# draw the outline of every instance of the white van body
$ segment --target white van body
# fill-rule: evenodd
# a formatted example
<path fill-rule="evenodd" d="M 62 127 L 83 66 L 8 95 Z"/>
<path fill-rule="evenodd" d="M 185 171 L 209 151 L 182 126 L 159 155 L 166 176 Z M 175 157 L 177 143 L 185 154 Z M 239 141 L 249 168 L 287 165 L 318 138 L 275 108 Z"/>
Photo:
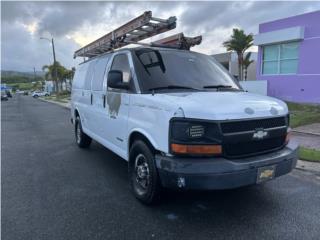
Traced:
<path fill-rule="evenodd" d="M 170 121 L 175 118 L 196 119 L 203 121 L 237 121 L 281 117 L 288 117 L 288 108 L 283 101 L 273 98 L 241 91 L 176 91 L 160 92 L 156 91 L 142 92 L 138 82 L 142 81 L 136 74 L 133 56 L 133 50 L 126 49 L 111 53 L 105 54 L 81 64 L 77 68 L 73 82 L 71 102 L 71 116 L 73 123 L 78 115 L 80 119 L 83 132 L 87 135 L 126 160 L 130 161 L 130 147 L 136 135 L 143 136 L 156 151 L 157 168 L 163 168 L 163 164 L 172 160 L 159 158 L 176 158 L 170 149 L 169 136 Z M 115 58 L 120 55 L 127 58 L 130 70 L 130 84 L 135 90 L 134 92 L 123 90 L 110 89 L 107 87 L 108 75 Z M 256 164 L 259 159 L 267 165 L 266 159 L 261 159 L 267 156 L 273 165 L 276 151 L 283 161 L 284 148 L 288 148 L 292 151 L 286 153 L 291 165 L 289 171 L 295 166 L 296 158 L 296 147 L 290 145 L 268 154 L 257 154 L 257 157 L 241 157 L 236 160 L 222 158 L 219 167 L 214 159 L 215 169 L 219 169 L 219 173 L 224 172 L 224 163 L 233 164 L 227 172 L 234 170 L 243 170 L 240 163 L 246 159 Z M 178 186 L 188 188 L 187 178 L 177 178 Z M 220 186 L 216 187 L 193 187 L 190 182 L 190 188 L 210 189 L 225 188 Z M 166 184 L 165 176 L 161 176 L 162 185 Z M 180 177 L 184 170 L 180 169 L 177 173 Z M 231 184 L 228 188 L 244 185 Z M 204 169 L 208 169 L 208 165 L 204 165 Z M 166 50 L 170 51 L 182 51 L 180 50 Z M 165 171 L 171 171 L 168 167 Z"/>

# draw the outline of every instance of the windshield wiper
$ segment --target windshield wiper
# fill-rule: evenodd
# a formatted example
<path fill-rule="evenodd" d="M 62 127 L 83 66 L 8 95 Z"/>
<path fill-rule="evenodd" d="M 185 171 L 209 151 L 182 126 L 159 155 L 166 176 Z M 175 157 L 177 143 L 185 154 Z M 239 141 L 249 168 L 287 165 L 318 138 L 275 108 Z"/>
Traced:
<path fill-rule="evenodd" d="M 208 86 L 203 86 L 203 88 L 217 88 L 215 89 L 224 88 L 232 88 L 232 86 L 228 85 L 206 85 Z"/>
<path fill-rule="evenodd" d="M 208 86 L 203 86 L 203 88 L 208 88 L 206 89 L 213 88 L 219 90 L 221 89 L 236 90 L 240 91 L 240 89 L 235 88 L 230 85 L 206 85 Z"/>
<path fill-rule="evenodd" d="M 200 90 L 195 88 L 185 86 L 175 85 L 167 85 L 169 86 L 156 87 L 148 89 L 150 91 L 158 90 L 169 89 L 185 89 L 196 90 Z"/>

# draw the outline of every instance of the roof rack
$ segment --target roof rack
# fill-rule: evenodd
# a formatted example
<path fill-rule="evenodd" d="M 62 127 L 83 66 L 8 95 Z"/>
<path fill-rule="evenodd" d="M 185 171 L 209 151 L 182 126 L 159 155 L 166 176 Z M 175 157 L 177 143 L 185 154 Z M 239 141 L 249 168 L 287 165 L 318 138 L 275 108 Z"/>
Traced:
<path fill-rule="evenodd" d="M 173 35 L 163 39 L 161 39 L 152 43 L 152 44 L 157 45 L 167 45 L 172 47 L 175 48 L 186 50 L 190 50 L 190 48 L 196 45 L 199 45 L 202 41 L 202 36 L 190 37 L 185 37 L 183 33 L 180 33 Z"/>
<path fill-rule="evenodd" d="M 170 17 L 167 19 L 163 19 L 152 17 L 152 11 L 147 11 L 143 13 L 143 14 L 136 18 L 123 25 L 117 29 L 105 35 L 100 38 L 76 51 L 74 54 L 74 58 L 79 57 L 88 57 L 90 58 L 113 50 L 125 46 L 134 42 L 137 42 L 153 36 L 170 30 L 176 28 L 176 17 Z"/>

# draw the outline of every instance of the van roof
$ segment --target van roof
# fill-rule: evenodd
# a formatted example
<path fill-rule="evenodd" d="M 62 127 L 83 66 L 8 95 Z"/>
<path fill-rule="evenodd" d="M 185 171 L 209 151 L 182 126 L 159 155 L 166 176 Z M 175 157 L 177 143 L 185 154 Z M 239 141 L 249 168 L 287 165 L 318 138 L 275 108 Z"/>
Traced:
<path fill-rule="evenodd" d="M 126 48 L 122 48 L 114 50 L 115 51 L 105 53 L 88 59 L 83 62 L 82 61 L 79 65 L 87 63 L 93 60 L 98 59 L 104 56 L 109 55 L 123 51 L 128 51 L 132 52 L 141 49 L 148 49 L 161 50 L 176 51 L 191 52 L 193 53 L 194 51 L 180 49 L 174 48 L 161 47 L 145 46 L 137 46 L 139 47 Z"/>

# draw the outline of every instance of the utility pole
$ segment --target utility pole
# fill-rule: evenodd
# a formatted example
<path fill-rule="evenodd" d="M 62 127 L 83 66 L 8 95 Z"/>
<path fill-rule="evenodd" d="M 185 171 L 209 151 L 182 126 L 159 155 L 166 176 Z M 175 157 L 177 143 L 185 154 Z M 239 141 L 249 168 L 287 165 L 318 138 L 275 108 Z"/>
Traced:
<path fill-rule="evenodd" d="M 36 83 L 36 72 L 35 67 L 33 67 L 34 73 L 34 80 Z"/>
<path fill-rule="evenodd" d="M 54 44 L 54 40 L 53 38 L 51 39 L 52 45 L 53 54 L 54 64 L 54 70 L 56 85 L 57 87 L 56 92 L 60 91 L 59 90 L 58 87 L 59 89 L 58 82 L 58 77 L 57 70 L 56 61 L 55 48 Z"/>
<path fill-rule="evenodd" d="M 58 75 L 57 70 L 56 59 L 55 48 L 54 43 L 54 39 L 52 36 L 51 40 L 47 38 L 44 37 L 40 37 L 40 39 L 49 40 L 47 41 L 51 42 L 52 47 L 53 57 L 54 63 L 53 61 L 54 75 L 53 77 L 56 84 L 56 92 L 58 92 Z"/>

